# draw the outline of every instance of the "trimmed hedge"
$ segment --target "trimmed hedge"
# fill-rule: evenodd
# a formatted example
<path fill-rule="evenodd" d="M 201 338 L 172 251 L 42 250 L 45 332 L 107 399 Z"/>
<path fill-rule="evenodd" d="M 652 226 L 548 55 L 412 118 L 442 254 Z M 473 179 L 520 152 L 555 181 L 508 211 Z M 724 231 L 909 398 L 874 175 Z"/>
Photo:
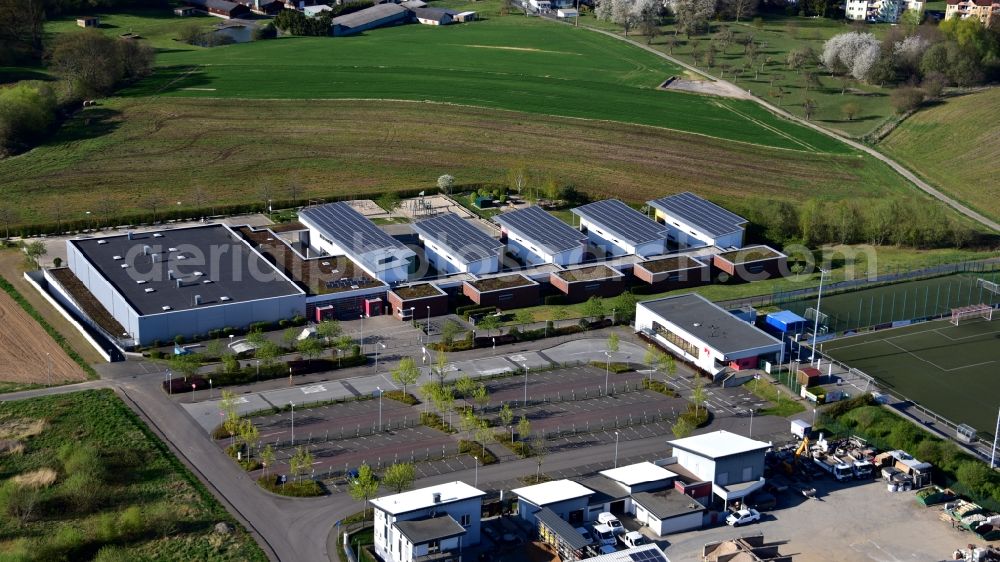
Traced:
<path fill-rule="evenodd" d="M 457 433 L 454 429 L 445 422 L 439 414 L 431 412 L 422 412 L 420 415 L 420 421 L 422 425 L 450 434 Z"/>
<path fill-rule="evenodd" d="M 37 311 L 30 302 L 27 301 L 14 286 L 0 274 L 0 286 L 27 314 L 33 318 L 73 361 L 79 365 L 91 380 L 99 378 L 95 370 L 72 348 L 62 335 L 43 318 Z"/>
<path fill-rule="evenodd" d="M 467 321 L 470 317 L 470 316 L 482 313 L 493 313 L 497 310 L 495 306 L 485 306 L 475 305 L 470 307 L 460 307 L 456 308 L 456 314 L 464 317 Z"/>
<path fill-rule="evenodd" d="M 294 482 L 289 481 L 283 485 L 279 483 L 279 475 L 270 475 L 266 477 L 262 477 L 257 480 L 258 484 L 262 488 L 276 494 L 292 497 L 312 497 L 325 495 L 326 493 L 322 486 L 317 482 L 311 479 L 305 479 Z"/>
<path fill-rule="evenodd" d="M 420 403 L 418 399 L 413 394 L 407 393 L 404 394 L 401 390 L 394 390 L 390 391 L 383 392 L 384 397 L 409 405 L 416 405 Z"/>
<path fill-rule="evenodd" d="M 595 367 L 609 370 L 614 373 L 618 374 L 634 370 L 631 364 L 622 362 L 612 362 L 608 363 L 600 361 L 591 361 L 590 365 Z"/>
<path fill-rule="evenodd" d="M 344 357 L 339 360 L 328 358 L 309 360 L 293 360 L 272 365 L 267 367 L 261 366 L 259 376 L 256 365 L 248 365 L 235 372 L 223 371 L 221 364 L 215 373 L 208 375 L 197 375 L 184 379 L 180 377 L 176 377 L 169 381 L 163 381 L 162 386 L 164 390 L 175 394 L 209 389 L 274 379 L 289 376 L 289 368 L 293 377 L 302 375 L 348 368 L 366 364 L 367 358 L 361 355 Z M 209 380 L 213 381 L 210 386 Z"/>
<path fill-rule="evenodd" d="M 679 397 L 679 393 L 665 383 L 661 381 L 644 378 L 642 381 L 642 387 L 645 389 L 651 390 L 662 394 L 666 396 L 675 398 Z"/>

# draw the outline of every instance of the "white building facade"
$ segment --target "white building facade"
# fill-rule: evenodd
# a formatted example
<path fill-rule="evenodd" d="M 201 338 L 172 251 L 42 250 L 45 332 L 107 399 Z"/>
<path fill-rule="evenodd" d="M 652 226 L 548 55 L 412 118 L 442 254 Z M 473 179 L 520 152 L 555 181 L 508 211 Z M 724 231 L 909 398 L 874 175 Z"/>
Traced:
<path fill-rule="evenodd" d="M 483 492 L 462 482 L 457 481 L 440 485 L 374 499 L 371 503 L 374 507 L 374 547 L 377 554 L 386 562 L 409 562 L 457 560 L 463 548 L 478 544 L 480 540 L 482 504 Z"/>

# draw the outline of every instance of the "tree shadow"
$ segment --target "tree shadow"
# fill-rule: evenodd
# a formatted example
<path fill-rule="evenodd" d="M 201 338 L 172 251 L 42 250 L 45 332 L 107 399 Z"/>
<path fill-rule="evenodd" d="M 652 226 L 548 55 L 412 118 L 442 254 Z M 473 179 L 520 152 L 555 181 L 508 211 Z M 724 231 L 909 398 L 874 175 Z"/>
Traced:
<path fill-rule="evenodd" d="M 41 146 L 54 145 L 61 145 L 67 142 L 79 141 L 101 137 L 115 131 L 120 125 L 119 117 L 121 113 L 117 110 L 101 107 L 90 107 L 75 114 L 64 123 L 57 134 L 47 140 Z"/>
<path fill-rule="evenodd" d="M 29 68 L 9 67 L 0 67 L 0 84 L 7 84 L 14 83 L 25 80 L 48 81 L 54 81 L 53 77 L 47 74 L 42 71 Z"/>

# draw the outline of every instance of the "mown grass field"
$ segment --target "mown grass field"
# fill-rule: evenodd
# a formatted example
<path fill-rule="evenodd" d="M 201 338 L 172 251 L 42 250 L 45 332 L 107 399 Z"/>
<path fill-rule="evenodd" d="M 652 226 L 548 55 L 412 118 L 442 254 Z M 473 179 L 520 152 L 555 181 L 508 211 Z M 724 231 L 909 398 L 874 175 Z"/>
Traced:
<path fill-rule="evenodd" d="M 0 558 L 13 561 L 92 560 L 171 560 L 255 561 L 267 559 L 253 540 L 240 528 L 225 536 L 214 532 L 216 523 L 234 524 L 231 516 L 111 390 L 74 393 L 6 403 L 0 416 L 0 433 L 5 440 L 5 451 L 0 454 L 0 507 Z"/>
<path fill-rule="evenodd" d="M 992 88 L 977 93 L 948 98 L 937 106 L 923 110 L 908 118 L 880 143 L 878 147 L 952 196 L 991 218 L 1000 219 L 1000 175 L 997 164 L 1000 160 L 1000 128 L 997 117 L 1000 112 L 1000 89 Z"/>
<path fill-rule="evenodd" d="M 298 197 L 343 197 L 358 193 L 407 188 L 434 189 L 437 176 L 449 172 L 460 184 L 505 183 L 505 169 L 524 164 L 539 185 L 548 175 L 598 197 L 618 197 L 638 202 L 689 189 L 724 204 L 748 197 L 778 198 L 796 202 L 819 194 L 829 198 L 903 196 L 910 189 L 887 168 L 861 155 L 823 155 L 762 147 L 649 127 L 443 105 L 365 101 L 239 101 L 165 97 L 108 99 L 101 106 L 80 112 L 53 139 L 29 153 L 0 161 L 5 195 L 18 202 L 21 219 L 30 222 L 83 217 L 88 209 L 100 218 L 109 207 L 113 216 L 146 210 L 146 196 L 159 197 L 160 205 L 205 208 L 223 204 L 244 203 L 262 197 L 260 185 L 267 185 L 275 198 L 289 197 L 288 185 L 295 184 Z"/>

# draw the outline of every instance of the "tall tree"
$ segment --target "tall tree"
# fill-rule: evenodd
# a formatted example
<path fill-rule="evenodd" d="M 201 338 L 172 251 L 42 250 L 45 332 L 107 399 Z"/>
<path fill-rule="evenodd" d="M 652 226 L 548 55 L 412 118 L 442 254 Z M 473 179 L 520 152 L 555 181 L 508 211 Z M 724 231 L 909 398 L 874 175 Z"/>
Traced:
<path fill-rule="evenodd" d="M 405 395 L 407 386 L 415 383 L 419 377 L 419 370 L 412 357 L 403 357 L 400 361 L 396 368 L 392 370 L 391 375 L 393 380 L 402 386 L 402 391 Z"/>
<path fill-rule="evenodd" d="M 368 464 L 362 464 L 358 469 L 358 476 L 349 483 L 348 489 L 349 493 L 354 500 L 364 502 L 364 517 L 367 518 L 367 509 L 369 500 L 377 494 L 380 484 L 371 468 Z"/>
<path fill-rule="evenodd" d="M 382 483 L 388 488 L 392 490 L 396 493 L 400 493 L 411 488 L 415 478 L 415 468 L 412 463 L 394 463 L 388 467 L 382 477 Z"/>

